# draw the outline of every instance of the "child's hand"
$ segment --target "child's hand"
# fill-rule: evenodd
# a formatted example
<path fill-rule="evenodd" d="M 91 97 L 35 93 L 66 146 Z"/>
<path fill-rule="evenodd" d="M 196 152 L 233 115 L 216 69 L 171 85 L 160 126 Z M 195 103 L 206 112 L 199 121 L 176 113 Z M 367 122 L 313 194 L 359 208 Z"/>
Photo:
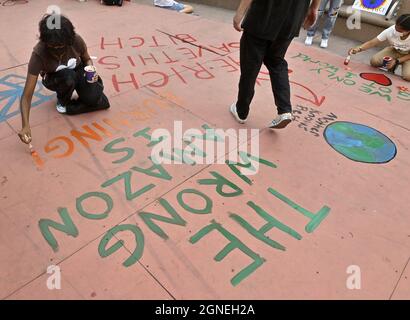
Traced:
<path fill-rule="evenodd" d="M 358 48 L 352 48 L 349 50 L 349 54 L 356 54 L 361 52 L 364 50 L 360 47 L 356 47 Z"/>

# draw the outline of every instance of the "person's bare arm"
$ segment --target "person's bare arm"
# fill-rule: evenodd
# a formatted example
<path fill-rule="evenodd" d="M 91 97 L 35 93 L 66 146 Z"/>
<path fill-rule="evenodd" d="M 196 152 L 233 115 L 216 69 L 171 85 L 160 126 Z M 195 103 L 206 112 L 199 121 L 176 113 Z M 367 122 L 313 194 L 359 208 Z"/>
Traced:
<path fill-rule="evenodd" d="M 20 102 L 20 108 L 22 119 L 22 130 L 18 134 L 22 142 L 29 144 L 32 139 L 30 126 L 29 121 L 29 117 L 32 99 L 34 93 L 38 78 L 38 76 L 29 74 L 28 73 L 23 93 Z"/>
<path fill-rule="evenodd" d="M 85 66 L 92 66 L 93 64 L 93 62 L 89 54 L 87 49 L 85 49 L 85 51 L 81 57 L 82 60 Z"/>
<path fill-rule="evenodd" d="M 309 10 L 303 25 L 304 29 L 308 29 L 313 26 L 316 22 L 318 17 L 318 11 L 320 4 L 321 0 L 313 0 L 310 5 Z"/>
<path fill-rule="evenodd" d="M 401 64 L 410 60 L 410 54 L 408 54 L 404 56 L 398 59 L 397 59 Z"/>
<path fill-rule="evenodd" d="M 368 50 L 377 46 L 378 46 L 384 42 L 380 41 L 377 37 L 365 43 L 358 47 L 350 49 L 349 52 L 349 54 L 355 54 Z"/>
<path fill-rule="evenodd" d="M 241 24 L 243 19 L 251 4 L 253 0 L 241 0 L 240 4 L 237 10 L 233 20 L 233 24 L 235 29 L 240 32 L 243 31 Z"/>

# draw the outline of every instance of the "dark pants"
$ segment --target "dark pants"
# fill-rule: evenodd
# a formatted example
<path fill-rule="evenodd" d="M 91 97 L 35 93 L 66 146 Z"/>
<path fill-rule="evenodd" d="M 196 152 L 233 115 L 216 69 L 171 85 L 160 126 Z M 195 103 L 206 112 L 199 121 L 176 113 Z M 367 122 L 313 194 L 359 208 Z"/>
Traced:
<path fill-rule="evenodd" d="M 273 93 L 278 110 L 278 114 L 288 113 L 292 112 L 292 108 L 290 98 L 290 88 L 288 72 L 288 64 L 284 58 L 292 39 L 288 40 L 283 40 L 271 41 L 258 38 L 248 33 L 244 32 L 241 39 L 240 46 L 240 58 L 241 74 L 239 86 L 239 91 L 237 105 L 237 111 L 240 118 L 243 119 L 247 118 L 255 91 L 255 84 L 263 62 L 269 71 Z"/>
<path fill-rule="evenodd" d="M 85 78 L 84 73 L 83 66 L 81 65 L 74 70 L 70 69 L 64 69 L 60 71 L 52 73 L 48 73 L 43 79 L 43 85 L 48 89 L 57 93 L 57 99 L 67 110 L 67 114 L 77 114 L 95 111 L 109 108 L 110 106 L 108 99 L 103 92 L 103 83 L 101 78 L 95 83 L 88 83 Z M 79 97 L 76 101 L 70 100 L 75 89 Z"/>

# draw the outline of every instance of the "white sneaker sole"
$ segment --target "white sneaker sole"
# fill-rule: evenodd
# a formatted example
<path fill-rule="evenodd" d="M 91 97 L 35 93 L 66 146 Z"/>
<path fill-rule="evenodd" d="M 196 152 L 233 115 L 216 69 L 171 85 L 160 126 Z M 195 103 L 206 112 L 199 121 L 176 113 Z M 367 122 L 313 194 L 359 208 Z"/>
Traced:
<path fill-rule="evenodd" d="M 56 106 L 57 113 L 58 112 L 62 114 L 65 114 L 66 112 L 66 107 L 60 106 Z"/>
<path fill-rule="evenodd" d="M 291 119 L 285 119 L 283 120 L 276 125 L 272 125 L 272 124 L 268 127 L 271 129 L 283 129 L 287 127 L 292 121 Z"/>
<path fill-rule="evenodd" d="M 240 119 L 236 111 L 236 105 L 234 104 L 232 104 L 230 108 L 230 112 L 237 122 L 241 124 L 245 124 L 247 120 L 244 120 Z"/>

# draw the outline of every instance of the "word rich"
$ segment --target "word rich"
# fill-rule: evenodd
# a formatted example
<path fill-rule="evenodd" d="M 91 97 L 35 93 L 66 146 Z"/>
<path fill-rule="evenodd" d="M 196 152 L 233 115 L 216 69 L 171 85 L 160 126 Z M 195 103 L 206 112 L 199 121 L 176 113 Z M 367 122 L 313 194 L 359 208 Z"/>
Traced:
<path fill-rule="evenodd" d="M 180 34 L 175 36 L 169 36 L 161 40 L 158 36 L 152 36 L 152 40 L 148 38 L 133 36 L 126 40 L 119 38 L 109 41 L 102 36 L 100 47 L 102 55 L 97 62 L 103 69 L 112 71 L 111 79 L 114 90 L 118 92 L 125 91 L 124 87 L 138 89 L 144 86 L 155 88 L 161 88 L 167 86 L 172 80 L 186 85 L 190 75 L 200 80 L 210 80 L 215 78 L 215 74 L 210 70 L 214 67 L 208 67 L 197 60 L 207 55 L 211 58 L 220 57 L 212 60 L 220 69 L 227 69 L 231 72 L 238 71 L 237 61 L 229 57 L 224 59 L 222 57 L 239 49 L 239 42 L 229 42 L 216 45 L 203 46 L 190 34 Z M 145 48 L 145 52 L 141 53 L 141 48 Z M 121 55 L 124 51 L 125 55 Z"/>
<path fill-rule="evenodd" d="M 172 205 L 170 201 L 161 196 L 158 201 L 159 206 L 152 212 L 137 212 L 137 216 L 152 233 L 165 241 L 171 237 L 164 229 L 164 225 L 187 228 L 187 219 L 197 216 L 210 216 L 209 223 L 194 234 L 188 240 L 190 244 L 195 245 L 210 234 L 218 233 L 229 242 L 213 259 L 217 262 L 222 262 L 232 251 L 237 250 L 253 261 L 232 277 L 231 284 L 235 287 L 260 268 L 267 260 L 250 248 L 229 229 L 216 220 L 214 204 L 218 199 L 194 187 L 190 187 L 179 191 L 176 196 L 177 205 Z M 154 183 L 143 183 L 143 177 L 165 185 L 174 179 L 164 166 L 155 163 L 148 156 L 148 168 L 134 165 L 142 157 L 136 158 L 136 150 L 129 145 L 133 142 L 124 137 L 112 141 L 105 146 L 104 151 L 114 157 L 112 163 L 122 165 L 130 163 L 130 169 L 114 176 L 101 184 L 100 189 L 84 193 L 75 199 L 76 211 L 81 217 L 91 221 L 106 220 L 116 207 L 112 195 L 107 190 L 115 191 L 122 187 L 125 200 L 132 202 L 140 200 L 158 186 Z M 278 166 L 269 161 L 245 152 L 240 152 L 240 162 L 234 163 L 227 161 L 221 170 L 227 168 L 229 173 L 224 175 L 216 171 L 208 171 L 209 177 L 196 180 L 197 184 L 203 188 L 207 188 L 222 200 L 238 201 L 246 195 L 243 189 L 254 186 L 254 181 L 242 173 L 240 169 L 256 170 L 255 164 L 259 163 L 264 174 L 273 173 Z M 273 230 L 277 230 L 296 240 L 302 240 L 302 235 L 294 229 L 280 221 L 254 201 L 248 200 L 242 210 L 251 212 L 248 216 L 228 211 L 227 220 L 244 229 L 249 236 L 276 250 L 286 251 L 285 245 L 272 239 L 268 233 Z M 122 264 L 126 267 L 130 267 L 139 261 L 143 256 L 145 244 L 145 235 L 139 224 L 123 222 L 109 229 L 99 242 L 98 253 L 104 259 L 124 247 L 129 256 Z M 59 245 L 55 235 L 56 231 L 75 238 L 79 236 L 79 232 L 67 207 L 61 207 L 57 209 L 59 220 L 43 219 L 39 221 L 40 232 L 54 252 L 59 250 Z M 304 208 L 274 188 L 270 187 L 265 190 L 272 201 L 286 204 L 290 213 L 298 212 L 298 216 L 309 221 L 305 227 L 306 233 L 313 233 L 330 213 L 331 209 L 324 205 L 316 214 Z M 153 147 L 160 142 L 153 138 L 148 128 L 133 133 L 133 138 L 145 140 L 147 149 Z M 256 215 L 266 222 L 261 228 L 255 228 L 247 218 Z M 118 233 L 129 233 L 134 241 L 126 240 L 116 241 Z M 103 204 L 104 210 L 93 208 L 89 204 L 97 201 Z M 215 139 L 214 135 L 203 134 L 203 139 Z M 237 185 L 232 181 L 237 176 L 243 185 Z M 179 157 L 175 149 L 174 157 Z M 161 215 L 158 211 L 167 212 Z M 204 151 L 202 156 L 207 157 Z M 180 212 L 185 212 L 186 217 Z M 228 174 L 234 177 L 229 178 Z"/>

